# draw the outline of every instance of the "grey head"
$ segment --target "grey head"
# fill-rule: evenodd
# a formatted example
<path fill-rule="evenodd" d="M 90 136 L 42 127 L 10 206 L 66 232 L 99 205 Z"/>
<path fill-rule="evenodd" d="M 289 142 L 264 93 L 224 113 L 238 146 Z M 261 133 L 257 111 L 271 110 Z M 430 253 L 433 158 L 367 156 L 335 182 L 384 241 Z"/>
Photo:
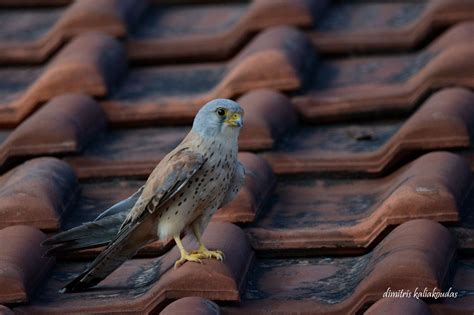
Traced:
<path fill-rule="evenodd" d="M 243 125 L 243 110 L 237 102 L 227 99 L 215 99 L 204 105 L 198 112 L 194 120 L 192 130 L 204 137 L 212 137 L 221 136 L 228 137 L 230 141 L 233 138 L 237 139 L 241 128 Z"/>

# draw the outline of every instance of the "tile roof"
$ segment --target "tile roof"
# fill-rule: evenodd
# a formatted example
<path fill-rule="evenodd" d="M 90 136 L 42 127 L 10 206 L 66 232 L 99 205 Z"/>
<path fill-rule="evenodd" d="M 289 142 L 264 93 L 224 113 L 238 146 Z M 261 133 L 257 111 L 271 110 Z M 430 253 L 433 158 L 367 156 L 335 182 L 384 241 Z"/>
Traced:
<path fill-rule="evenodd" d="M 247 0 L 136 0 L 0 0 L 0 244 L 0 314 L 144 313 L 243 314 L 291 313 L 333 314 L 471 314 L 474 309 L 474 192 L 472 188 L 474 119 L 473 69 L 474 3 L 469 0 L 385 1 Z M 203 237 L 206 244 L 225 252 L 225 261 L 206 260 L 201 264 L 187 263 L 177 269 L 171 268 L 179 253 L 172 239 L 149 244 L 96 287 L 81 293 L 61 294 L 57 290 L 82 270 L 104 247 L 62 252 L 39 245 L 50 235 L 92 221 L 99 213 L 133 193 L 141 186 L 155 165 L 186 136 L 195 113 L 205 102 L 215 98 L 233 98 L 245 109 L 245 125 L 239 140 L 239 159 L 247 169 L 245 184 L 233 202 L 218 210 Z M 383 297 L 387 290 L 456 291 L 457 298 L 424 299 Z M 119 213 L 100 224 L 102 230 L 112 237 L 125 214 Z M 197 245 L 188 235 L 183 240 L 189 248 Z"/>

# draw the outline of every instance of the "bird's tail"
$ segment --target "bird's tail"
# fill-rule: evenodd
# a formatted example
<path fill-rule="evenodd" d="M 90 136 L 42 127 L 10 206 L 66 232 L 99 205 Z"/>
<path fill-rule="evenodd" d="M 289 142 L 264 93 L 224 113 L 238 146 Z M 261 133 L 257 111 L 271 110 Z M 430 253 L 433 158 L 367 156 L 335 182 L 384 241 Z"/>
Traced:
<path fill-rule="evenodd" d="M 54 255 L 84 249 L 97 247 L 107 245 L 116 235 L 120 229 L 121 224 L 126 218 L 128 213 L 133 207 L 143 191 L 143 185 L 132 195 L 128 198 L 121 201 L 113 205 L 97 217 L 94 221 L 86 223 L 72 229 L 57 234 L 43 242 L 43 245 L 54 246 L 46 252 L 47 255 Z"/>
<path fill-rule="evenodd" d="M 88 222 L 64 232 L 59 233 L 49 238 L 42 243 L 43 246 L 50 246 L 50 249 L 46 252 L 46 256 L 50 256 L 67 253 L 73 251 L 91 248 L 107 245 L 118 233 L 120 226 L 126 215 L 126 213 L 120 213 L 115 215 L 107 216 L 96 221 Z"/>
<path fill-rule="evenodd" d="M 128 226 L 121 230 L 105 249 L 104 251 L 100 253 L 87 269 L 63 288 L 60 292 L 65 293 L 80 291 L 96 285 L 104 279 L 128 259 L 135 255 L 138 249 L 146 243 L 145 239 L 137 232 L 137 225 L 135 226 Z"/>

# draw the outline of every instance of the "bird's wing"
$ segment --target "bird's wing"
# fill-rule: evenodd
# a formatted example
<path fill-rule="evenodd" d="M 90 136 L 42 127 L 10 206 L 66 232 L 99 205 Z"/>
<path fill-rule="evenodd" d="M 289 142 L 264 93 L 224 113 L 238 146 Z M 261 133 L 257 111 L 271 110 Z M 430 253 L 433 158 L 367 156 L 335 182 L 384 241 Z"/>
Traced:
<path fill-rule="evenodd" d="M 177 193 L 181 191 L 197 171 L 201 168 L 205 161 L 202 154 L 194 152 L 189 147 L 183 147 L 172 152 L 159 163 L 148 180 L 144 187 L 141 195 L 123 223 L 121 228 L 114 238 L 85 271 L 64 288 L 62 292 L 71 292 L 87 288 L 97 284 L 122 264 L 126 260 L 135 255 L 139 248 L 145 244 L 147 240 L 148 231 L 153 224 L 149 214 L 157 210 L 165 203 Z M 145 225 L 145 229 L 140 229 L 141 225 Z"/>
<path fill-rule="evenodd" d="M 226 193 L 224 198 L 220 206 L 221 207 L 233 200 L 236 195 L 244 183 L 245 179 L 245 175 L 246 173 L 244 165 L 239 161 L 237 161 L 237 166 L 229 186 L 229 188 Z"/>
<path fill-rule="evenodd" d="M 126 199 L 123 200 L 115 204 L 100 214 L 94 221 L 97 221 L 105 217 L 117 214 L 119 213 L 128 212 L 133 208 L 143 191 L 144 187 L 145 186 L 141 186 L 136 192 Z"/>
<path fill-rule="evenodd" d="M 160 163 L 151 174 L 146 184 L 140 197 L 137 201 L 134 207 L 129 213 L 127 217 L 122 224 L 122 228 L 129 224 L 132 224 L 148 213 L 152 213 L 182 190 L 189 181 L 203 165 L 205 160 L 203 155 L 194 151 L 190 148 L 185 146 L 174 152 L 173 152 Z"/>

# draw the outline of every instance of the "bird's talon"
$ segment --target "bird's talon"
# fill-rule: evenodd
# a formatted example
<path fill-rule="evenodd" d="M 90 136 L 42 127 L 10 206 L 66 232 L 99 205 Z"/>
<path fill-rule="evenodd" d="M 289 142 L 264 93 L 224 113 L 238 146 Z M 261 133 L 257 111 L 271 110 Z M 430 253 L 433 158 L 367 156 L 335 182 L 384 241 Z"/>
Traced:
<path fill-rule="evenodd" d="M 192 251 L 192 254 L 202 259 L 215 259 L 221 261 L 223 261 L 225 256 L 224 252 L 223 252 L 219 250 L 215 250 L 199 249 L 200 250 L 196 250 Z"/>
<path fill-rule="evenodd" d="M 202 262 L 199 256 L 195 254 L 191 253 L 189 254 L 182 254 L 180 259 L 178 259 L 175 263 L 174 267 L 175 269 L 179 267 L 185 263 L 187 261 L 194 262 L 202 264 Z"/>

